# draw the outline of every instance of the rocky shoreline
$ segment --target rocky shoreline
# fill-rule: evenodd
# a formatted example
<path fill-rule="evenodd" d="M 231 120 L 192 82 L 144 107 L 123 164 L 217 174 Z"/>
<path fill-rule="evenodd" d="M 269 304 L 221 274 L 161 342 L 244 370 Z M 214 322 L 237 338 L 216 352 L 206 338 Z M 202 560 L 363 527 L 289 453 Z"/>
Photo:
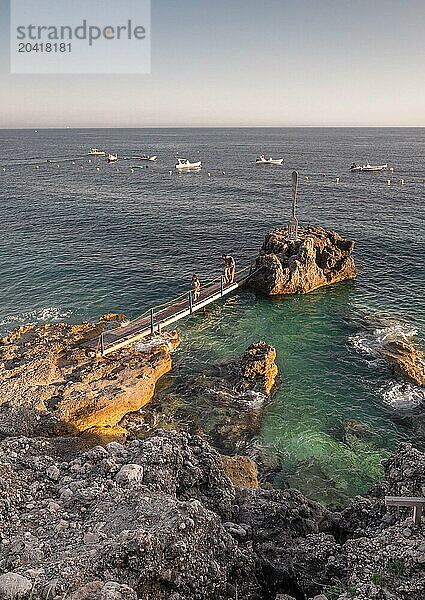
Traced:
<path fill-rule="evenodd" d="M 249 600 L 274 599 L 285 593 L 298 600 L 314 597 L 322 592 L 328 600 L 364 600 L 375 599 L 422 600 L 425 583 L 425 533 L 402 511 L 384 508 L 383 494 L 424 495 L 425 456 L 405 443 L 385 465 L 386 480 L 376 485 L 367 497 L 357 497 L 343 512 L 332 512 L 294 490 L 269 490 L 253 487 L 235 486 L 227 476 L 220 455 L 199 437 L 159 430 L 152 437 L 122 445 L 115 442 L 64 458 L 61 440 L 17 437 L 0 442 L 0 483 L 2 491 L 0 503 L 0 599 L 25 598 L 87 600 L 147 600 L 244 599 Z"/>
<path fill-rule="evenodd" d="M 123 315 L 106 315 L 94 324 L 84 323 L 79 325 L 59 324 L 20 327 L 0 340 L 0 436 L 15 435 L 38 436 L 84 435 L 102 441 L 103 437 L 122 436 L 125 432 L 117 425 L 125 415 L 140 408 L 151 400 L 157 380 L 172 368 L 171 352 L 180 342 L 176 332 L 167 332 L 158 339 L 154 339 L 141 351 L 130 347 L 102 360 L 89 355 L 81 344 L 86 340 L 97 336 L 104 330 L 117 326 L 126 319 Z"/>
<path fill-rule="evenodd" d="M 273 459 L 252 443 L 279 379 L 275 349 L 262 340 L 250 345 L 241 357 L 213 366 L 200 376 L 187 377 L 181 395 L 169 392 L 154 396 L 156 384 L 172 367 L 172 353 L 180 343 L 177 332 L 166 332 L 100 359 L 83 349 L 82 343 L 126 321 L 123 315 L 110 314 L 95 323 L 24 326 L 8 334 L 0 342 L 0 600 L 373 600 L 423 600 L 425 587 L 425 540 L 423 528 L 414 524 L 409 511 L 385 508 L 384 495 L 425 496 L 425 455 L 405 443 L 384 464 L 385 477 L 364 496 L 355 497 L 346 508 L 330 510 L 294 489 L 274 489 L 266 480 L 267 470 L 274 470 Z M 357 273 L 352 255 L 354 243 L 317 227 L 300 227 L 298 240 L 287 240 L 287 229 L 276 229 L 266 237 L 252 284 L 265 294 L 305 293 L 322 286 L 356 277 Z M 423 386 L 423 355 L 411 345 L 392 342 L 381 349 L 395 374 Z M 345 442 L 370 433 L 354 422 L 346 424 Z M 187 396 L 197 409 L 196 413 L 182 400 Z"/>

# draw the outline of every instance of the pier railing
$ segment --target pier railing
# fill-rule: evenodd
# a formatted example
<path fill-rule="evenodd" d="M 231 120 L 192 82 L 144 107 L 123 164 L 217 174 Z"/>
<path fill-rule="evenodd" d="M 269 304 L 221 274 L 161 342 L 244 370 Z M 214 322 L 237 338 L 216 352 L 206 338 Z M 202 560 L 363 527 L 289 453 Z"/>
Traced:
<path fill-rule="evenodd" d="M 225 295 L 236 289 L 259 269 L 254 269 L 255 265 L 251 264 L 233 274 L 233 281 L 229 281 L 224 275 L 218 276 L 197 288 L 192 288 L 173 298 L 150 308 L 134 319 L 114 328 L 105 331 L 100 334 L 96 348 L 97 354 L 104 355 L 107 349 L 118 345 L 121 347 L 135 338 L 161 331 L 161 326 L 180 319 L 219 299 Z"/>

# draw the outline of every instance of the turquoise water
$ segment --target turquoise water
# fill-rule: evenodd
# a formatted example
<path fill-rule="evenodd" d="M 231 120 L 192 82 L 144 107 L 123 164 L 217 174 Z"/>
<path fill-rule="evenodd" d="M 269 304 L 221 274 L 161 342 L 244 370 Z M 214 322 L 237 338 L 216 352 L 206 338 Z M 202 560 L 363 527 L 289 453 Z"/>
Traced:
<path fill-rule="evenodd" d="M 122 312 L 132 318 L 152 305 L 185 291 L 195 270 L 204 281 L 220 272 L 222 251 L 233 253 L 242 265 L 254 258 L 267 231 L 287 221 L 290 202 L 290 171 L 296 167 L 300 173 L 300 222 L 322 225 L 356 241 L 356 262 L 361 273 L 356 281 L 323 288 L 303 297 L 264 298 L 246 290 L 178 325 L 184 341 L 175 356 L 176 370 L 170 377 L 171 383 L 220 359 L 240 354 L 251 342 L 261 339 L 277 347 L 281 383 L 273 402 L 267 409 L 259 440 L 279 453 L 284 467 L 275 484 L 284 480 L 318 498 L 331 502 L 362 491 L 379 476 L 379 460 L 406 438 L 423 448 L 425 436 L 419 415 L 424 390 L 396 381 L 375 352 L 384 337 L 402 338 L 422 343 L 425 334 L 423 229 L 425 164 L 424 129 L 165 129 L 157 130 L 78 130 L 0 131 L 0 188 L 2 208 L 0 318 L 2 332 L 21 323 L 90 319 L 107 312 Z M 158 154 L 158 163 L 131 174 L 128 161 L 121 160 L 111 168 L 100 158 L 88 163 L 87 149 L 94 145 L 123 156 L 136 156 L 146 152 Z M 353 174 L 346 171 L 352 161 L 389 162 L 395 173 Z M 207 165 L 201 173 L 169 175 L 177 153 Z M 370 432 L 361 439 L 346 439 L 343 428 L 349 420 L 368 426 Z M 284 168 L 257 167 L 253 162 L 260 152 L 286 159 Z"/>

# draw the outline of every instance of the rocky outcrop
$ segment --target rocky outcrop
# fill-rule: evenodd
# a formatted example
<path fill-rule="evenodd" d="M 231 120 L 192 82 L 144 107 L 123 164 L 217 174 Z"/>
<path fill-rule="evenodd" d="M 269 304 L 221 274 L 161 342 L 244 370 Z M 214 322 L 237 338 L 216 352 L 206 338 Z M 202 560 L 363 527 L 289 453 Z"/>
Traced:
<path fill-rule="evenodd" d="M 243 355 L 238 359 L 211 366 L 210 371 L 196 376 L 186 376 L 171 392 L 167 389 L 164 394 L 157 394 L 153 402 L 137 412 L 126 416 L 120 424 L 135 436 L 140 438 L 158 427 L 177 430 L 203 436 L 216 448 L 224 454 L 246 454 L 261 426 L 264 409 L 277 379 L 276 350 L 264 342 L 260 341 L 251 345 Z"/>
<path fill-rule="evenodd" d="M 417 349 L 412 345 L 399 340 L 393 340 L 385 343 L 379 350 L 380 354 L 384 357 L 395 375 L 407 380 L 419 386 L 425 386 L 425 354 Z"/>
<path fill-rule="evenodd" d="M 230 600 L 237 596 L 248 600 L 278 599 L 278 595 L 310 599 L 322 593 L 326 599 L 352 600 L 423 600 L 425 552 L 424 529 L 412 524 L 412 518 L 402 510 L 384 508 L 384 494 L 424 494 L 425 455 L 405 444 L 385 464 L 386 480 L 375 486 L 368 497 L 354 499 L 351 506 L 341 513 L 333 513 L 294 490 L 270 490 L 234 485 L 226 474 L 220 455 L 198 437 L 159 430 L 154 436 L 122 445 L 116 442 L 65 458 L 57 439 L 9 438 L 0 443 L 0 593 L 4 599 L 21 598 L 38 600 L 70 598 L 74 600 Z"/>
<path fill-rule="evenodd" d="M 264 580 L 264 566 L 255 549 L 257 542 L 262 553 L 274 543 L 284 544 L 289 556 L 303 537 L 330 526 L 330 514 L 325 509 L 294 491 L 270 491 L 235 487 L 225 474 L 220 456 L 202 440 L 182 434 L 160 432 L 145 441 L 134 440 L 126 446 L 111 442 L 106 448 L 98 446 L 69 460 L 57 456 L 54 441 L 23 438 L 7 439 L 0 443 L 0 480 L 3 492 L 0 497 L 0 574 L 10 574 L 7 580 L 30 582 L 32 598 L 112 599 L 169 600 L 229 600 L 237 595 L 248 600 L 262 600 L 266 588 L 274 591 L 274 582 Z"/>
<path fill-rule="evenodd" d="M 246 456 L 223 456 L 220 457 L 226 474 L 235 486 L 240 486 L 244 487 L 257 488 L 259 487 L 258 476 L 258 469 L 256 463 Z"/>
<path fill-rule="evenodd" d="M 343 238 L 335 232 L 327 231 L 322 228 L 308 225 L 298 228 L 298 240 L 288 240 L 288 228 L 278 228 L 267 235 L 256 263 L 257 272 L 253 276 L 251 282 L 255 288 L 270 295 L 306 293 L 323 286 L 355 278 L 357 273 L 352 254 L 354 247 L 354 242 Z"/>
<path fill-rule="evenodd" d="M 0 340 L 0 435 L 70 435 L 96 428 L 110 428 L 115 427 L 126 413 L 139 409 L 152 398 L 156 381 L 172 367 L 170 349 L 179 344 L 176 332 L 168 332 L 145 352 L 127 348 L 103 358 L 96 358 L 88 355 L 81 343 L 98 335 L 103 330 L 115 327 L 125 318 L 121 315 L 108 315 L 94 325 L 87 323 L 79 325 L 60 324 L 21 327 Z"/>
<path fill-rule="evenodd" d="M 242 390 L 260 392 L 269 395 L 276 381 L 278 370 L 276 363 L 276 349 L 262 341 L 260 341 L 251 345 L 241 357 L 241 369 L 240 380 L 237 387 Z"/>

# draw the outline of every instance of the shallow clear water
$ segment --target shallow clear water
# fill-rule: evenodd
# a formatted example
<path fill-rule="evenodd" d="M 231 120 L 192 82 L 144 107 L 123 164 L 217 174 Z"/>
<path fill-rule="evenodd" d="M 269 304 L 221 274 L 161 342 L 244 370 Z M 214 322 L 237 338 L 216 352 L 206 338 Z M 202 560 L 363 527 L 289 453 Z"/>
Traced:
<path fill-rule="evenodd" d="M 356 261 L 361 273 L 356 281 L 321 289 L 306 296 L 267 299 L 245 291 L 178 325 L 184 341 L 175 356 L 176 369 L 170 380 L 203 368 L 206 363 L 241 353 L 251 342 L 261 339 L 276 346 L 282 381 L 273 404 L 267 409 L 260 440 L 280 452 L 288 481 L 319 499 L 331 500 L 362 491 L 379 476 L 379 460 L 403 438 L 422 446 L 424 435 L 415 418 L 424 391 L 396 382 L 373 350 L 385 335 L 423 340 L 425 331 L 423 226 L 425 179 L 424 129 L 299 129 L 208 129 L 0 131 L 0 183 L 1 204 L 0 327 L 4 331 L 20 323 L 90 319 L 107 312 L 122 312 L 131 317 L 187 289 L 194 271 L 204 281 L 220 272 L 222 251 L 233 253 L 241 266 L 254 258 L 267 231 L 287 221 L 290 204 L 290 172 L 295 168 L 300 171 L 299 222 L 322 225 L 356 241 Z M 95 157 L 90 164 L 86 153 L 91 145 L 129 157 L 151 152 L 160 156 L 157 163 L 131 174 L 129 166 L 138 162 L 121 160 L 112 166 Z M 352 161 L 370 160 L 394 166 L 394 173 L 352 174 L 346 171 Z M 344 442 L 343 429 L 348 420 L 369 425 L 374 435 L 350 445 Z M 199 173 L 171 174 L 177 153 L 194 160 L 202 159 L 206 168 Z M 285 167 L 259 167 L 253 161 L 260 152 L 285 159 Z"/>

